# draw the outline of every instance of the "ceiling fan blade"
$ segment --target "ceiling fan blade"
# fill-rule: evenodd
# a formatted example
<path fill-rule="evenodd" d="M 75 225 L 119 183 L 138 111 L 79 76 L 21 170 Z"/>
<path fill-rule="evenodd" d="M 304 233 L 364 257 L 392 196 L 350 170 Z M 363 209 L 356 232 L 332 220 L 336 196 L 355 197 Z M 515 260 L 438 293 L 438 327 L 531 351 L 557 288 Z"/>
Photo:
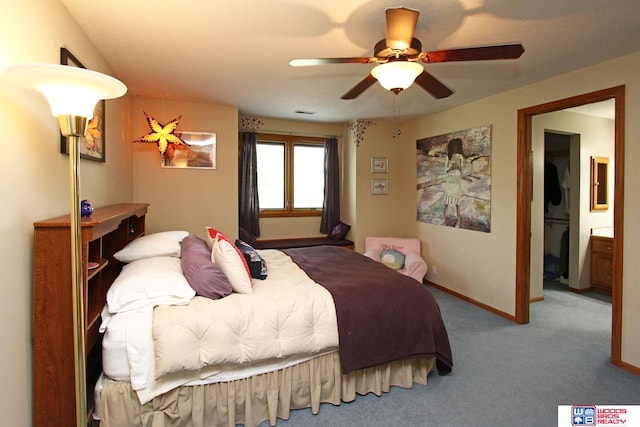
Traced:
<path fill-rule="evenodd" d="M 406 50 L 411 46 L 417 21 L 419 15 L 419 11 L 402 7 L 397 8 L 388 8 L 385 10 L 386 18 L 386 43 L 388 48 L 402 50 Z"/>
<path fill-rule="evenodd" d="M 370 74 L 367 75 L 367 76 L 346 93 L 340 98 L 345 100 L 352 99 L 356 98 L 358 96 L 372 85 L 377 82 L 377 79 Z"/>
<path fill-rule="evenodd" d="M 437 51 L 432 51 L 421 54 L 421 61 L 429 63 L 464 61 L 494 60 L 507 59 L 516 59 L 520 57 L 524 51 L 523 45 L 518 44 L 511 44 L 454 49 L 441 50 Z"/>
<path fill-rule="evenodd" d="M 425 70 L 415 79 L 415 83 L 417 84 L 434 97 L 438 99 L 445 98 L 453 94 L 453 91 L 451 90 Z"/>
<path fill-rule="evenodd" d="M 376 58 L 355 57 L 351 58 L 320 58 L 298 59 L 294 59 L 290 60 L 289 64 L 290 66 L 299 67 L 312 66 L 333 64 L 352 63 L 365 63 L 376 62 Z"/>

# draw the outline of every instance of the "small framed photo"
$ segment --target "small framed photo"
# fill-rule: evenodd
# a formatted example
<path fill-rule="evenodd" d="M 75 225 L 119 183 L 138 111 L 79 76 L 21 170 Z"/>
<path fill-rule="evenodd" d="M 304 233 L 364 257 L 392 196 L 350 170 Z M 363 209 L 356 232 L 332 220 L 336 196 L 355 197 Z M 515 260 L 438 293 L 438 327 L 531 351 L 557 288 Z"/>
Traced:
<path fill-rule="evenodd" d="M 183 145 L 169 144 L 164 156 L 161 159 L 161 167 L 166 168 L 212 169 L 216 169 L 216 133 L 204 132 L 196 132 L 186 131 L 180 133 L 180 137 L 189 145 Z"/>
<path fill-rule="evenodd" d="M 372 179 L 371 182 L 371 194 L 376 195 L 384 195 L 388 194 L 388 180 L 386 179 Z"/>
<path fill-rule="evenodd" d="M 388 158 L 384 157 L 372 157 L 371 160 L 371 172 L 374 173 L 387 173 L 388 171 Z"/>

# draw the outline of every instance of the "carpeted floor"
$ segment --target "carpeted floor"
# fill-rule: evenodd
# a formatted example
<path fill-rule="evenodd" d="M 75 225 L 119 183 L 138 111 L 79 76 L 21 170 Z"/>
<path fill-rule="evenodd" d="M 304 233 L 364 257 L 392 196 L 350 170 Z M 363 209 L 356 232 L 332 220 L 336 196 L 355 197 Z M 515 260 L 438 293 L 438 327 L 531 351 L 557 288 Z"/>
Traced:
<path fill-rule="evenodd" d="M 562 285 L 545 285 L 544 301 L 532 304 L 530 314 L 531 324 L 519 325 L 430 287 L 439 303 L 450 337 L 455 365 L 452 374 L 442 377 L 432 372 L 427 386 L 416 385 L 409 390 L 394 387 L 390 392 L 379 397 L 372 394 L 358 397 L 355 401 L 337 406 L 322 404 L 319 415 L 313 415 L 308 409 L 293 411 L 289 420 L 279 420 L 277 426 L 399 426 L 488 427 L 503 426 L 536 427 L 557 425 L 557 405 L 562 404 L 640 404 L 640 378 L 612 366 L 608 361 L 610 350 L 611 306 L 598 295 L 580 295 L 566 291 Z"/>

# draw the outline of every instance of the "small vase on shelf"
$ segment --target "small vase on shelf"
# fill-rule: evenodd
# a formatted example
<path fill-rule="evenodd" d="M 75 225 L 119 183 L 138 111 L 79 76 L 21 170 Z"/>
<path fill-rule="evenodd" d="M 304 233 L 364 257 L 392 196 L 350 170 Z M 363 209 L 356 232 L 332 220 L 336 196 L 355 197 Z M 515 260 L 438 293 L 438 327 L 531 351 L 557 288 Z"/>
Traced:
<path fill-rule="evenodd" d="M 81 203 L 81 216 L 84 217 L 90 217 L 93 211 L 93 208 L 89 200 L 82 200 Z"/>

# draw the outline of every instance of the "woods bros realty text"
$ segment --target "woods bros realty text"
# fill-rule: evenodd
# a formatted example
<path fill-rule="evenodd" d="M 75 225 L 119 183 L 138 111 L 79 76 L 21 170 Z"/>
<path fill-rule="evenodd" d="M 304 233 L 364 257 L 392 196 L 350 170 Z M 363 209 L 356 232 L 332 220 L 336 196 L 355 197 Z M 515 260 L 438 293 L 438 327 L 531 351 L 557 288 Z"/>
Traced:
<path fill-rule="evenodd" d="M 612 425 L 631 426 L 636 427 L 640 426 L 640 406 L 633 405 L 558 405 L 558 427 L 575 426 L 603 426 Z"/>

